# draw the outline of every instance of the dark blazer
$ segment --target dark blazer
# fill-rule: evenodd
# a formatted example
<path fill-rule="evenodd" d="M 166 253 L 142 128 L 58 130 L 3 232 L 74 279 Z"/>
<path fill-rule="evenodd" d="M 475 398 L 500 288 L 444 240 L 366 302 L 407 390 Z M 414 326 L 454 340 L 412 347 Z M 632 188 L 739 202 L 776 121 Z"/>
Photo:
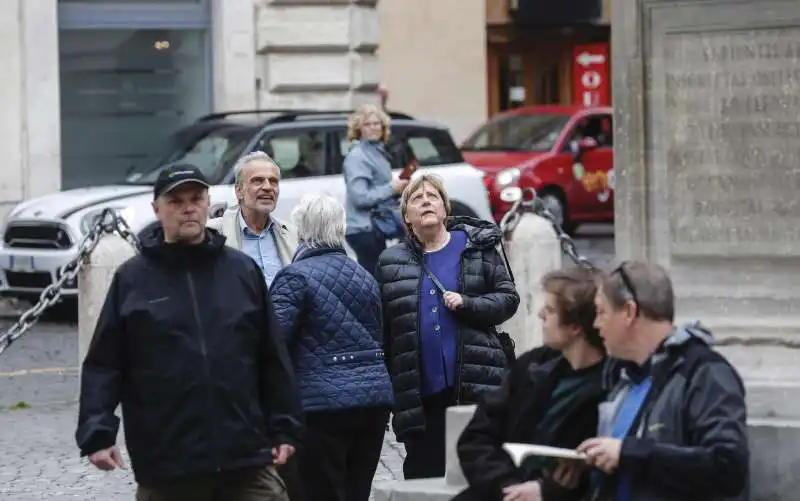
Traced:
<path fill-rule="evenodd" d="M 512 367 L 500 390 L 488 394 L 477 410 L 458 441 L 458 455 L 466 478 L 470 487 L 456 497 L 456 501 L 502 501 L 502 488 L 529 480 L 542 479 L 542 492 L 544 501 L 566 501 L 577 500 L 588 491 L 588 472 L 577 489 L 569 490 L 542 476 L 541 466 L 527 460 L 518 469 L 501 446 L 507 442 L 530 443 L 575 449 L 584 439 L 596 436 L 598 420 L 597 406 L 607 395 L 603 382 L 604 362 L 580 371 L 574 371 L 563 357 L 546 348 L 540 348 L 523 354 Z M 580 385 L 562 403 L 564 407 L 548 416 L 550 398 L 559 381 L 566 376 L 580 377 Z M 548 431 L 544 432 L 539 429 L 546 417 Z"/>

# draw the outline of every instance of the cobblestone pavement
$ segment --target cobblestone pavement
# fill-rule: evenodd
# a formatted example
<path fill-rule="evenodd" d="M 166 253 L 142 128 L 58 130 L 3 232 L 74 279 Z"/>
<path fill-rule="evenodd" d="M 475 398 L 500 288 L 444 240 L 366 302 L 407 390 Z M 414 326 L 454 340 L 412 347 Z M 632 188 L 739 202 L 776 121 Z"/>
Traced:
<path fill-rule="evenodd" d="M 60 323 L 42 323 L 13 345 L 0 358 L 0 480 L 0 499 L 19 501 L 48 500 L 56 501 L 83 500 L 121 501 L 133 499 L 134 484 L 130 470 L 105 473 L 94 469 L 78 456 L 73 437 L 76 419 L 75 401 L 77 394 L 77 330 L 75 325 Z M 601 228 L 577 240 L 578 250 L 602 267 L 609 267 L 613 260 L 613 243 Z M 402 479 L 403 446 L 397 443 L 391 431 L 386 437 L 375 480 Z M 0 329 L 7 329 L 9 322 L 1 322 Z"/>

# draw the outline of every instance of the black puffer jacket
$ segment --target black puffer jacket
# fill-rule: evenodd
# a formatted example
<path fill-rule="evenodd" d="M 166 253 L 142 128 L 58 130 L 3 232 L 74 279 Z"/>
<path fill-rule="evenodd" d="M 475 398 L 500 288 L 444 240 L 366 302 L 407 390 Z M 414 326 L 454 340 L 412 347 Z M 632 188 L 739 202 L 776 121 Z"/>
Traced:
<path fill-rule="evenodd" d="M 508 363 L 494 332 L 494 326 L 508 320 L 517 310 L 520 299 L 502 258 L 496 248 L 502 237 L 500 229 L 493 223 L 467 217 L 459 217 L 448 220 L 448 231 L 463 230 L 468 236 L 467 246 L 462 255 L 458 292 L 464 296 L 464 305 L 455 312 L 460 321 L 458 364 L 458 403 L 477 403 L 484 392 L 500 388 Z M 419 317 L 419 295 L 423 274 L 421 265 L 422 249 L 414 239 L 407 240 L 384 251 L 379 258 L 377 277 L 380 284 L 383 304 L 385 339 L 384 348 L 396 396 L 393 417 L 393 428 L 401 442 L 410 434 L 424 430 L 426 424 L 421 403 L 421 382 L 418 325 Z"/>

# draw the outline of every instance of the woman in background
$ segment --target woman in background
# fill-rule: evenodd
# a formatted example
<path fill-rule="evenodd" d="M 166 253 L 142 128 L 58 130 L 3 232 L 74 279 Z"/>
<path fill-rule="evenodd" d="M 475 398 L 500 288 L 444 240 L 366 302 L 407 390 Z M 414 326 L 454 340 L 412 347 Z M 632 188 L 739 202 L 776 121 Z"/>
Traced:
<path fill-rule="evenodd" d="M 374 275 L 378 257 L 386 247 L 386 238 L 377 231 L 373 223 L 374 212 L 379 208 L 395 209 L 398 204 L 397 199 L 407 185 L 409 180 L 392 179 L 391 157 L 386 149 L 390 134 L 390 123 L 388 115 L 375 106 L 363 105 L 351 116 L 348 123 L 348 138 L 351 142 L 350 150 L 345 158 L 343 167 L 346 186 L 347 242 L 356 254 L 359 263 Z"/>

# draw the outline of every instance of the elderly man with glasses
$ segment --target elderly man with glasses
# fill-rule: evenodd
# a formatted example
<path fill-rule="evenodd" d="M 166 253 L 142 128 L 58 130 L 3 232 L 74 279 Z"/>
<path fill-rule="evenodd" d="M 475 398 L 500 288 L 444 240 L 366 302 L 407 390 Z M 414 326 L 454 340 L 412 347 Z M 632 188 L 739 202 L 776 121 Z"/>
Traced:
<path fill-rule="evenodd" d="M 662 267 L 641 262 L 628 262 L 602 278 L 595 298 L 596 324 L 609 355 L 623 361 L 623 370 L 607 401 L 599 406 L 599 436 L 585 441 L 578 448 L 596 469 L 593 476 L 593 500 L 636 501 L 711 501 L 747 498 L 749 453 L 746 426 L 745 390 L 740 376 L 725 358 L 712 349 L 712 334 L 698 324 L 674 327 L 675 299 L 671 279 Z"/>

